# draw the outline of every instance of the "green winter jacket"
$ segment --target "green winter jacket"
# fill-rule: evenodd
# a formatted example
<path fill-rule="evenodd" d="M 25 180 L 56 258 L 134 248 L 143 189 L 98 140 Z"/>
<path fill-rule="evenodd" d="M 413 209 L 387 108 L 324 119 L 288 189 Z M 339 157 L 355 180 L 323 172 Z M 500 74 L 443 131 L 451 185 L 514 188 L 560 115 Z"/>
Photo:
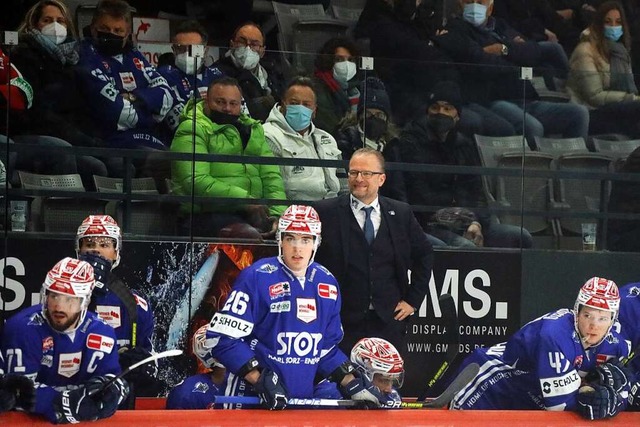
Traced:
<path fill-rule="evenodd" d="M 239 163 L 213 162 L 199 161 L 195 162 L 195 175 L 192 176 L 192 161 L 173 161 L 172 166 L 172 177 L 175 195 L 191 195 L 192 177 L 195 181 L 195 195 L 200 196 L 249 199 L 286 199 L 283 182 L 278 165 L 263 165 Z M 251 136 L 244 150 L 238 129 L 231 125 L 219 125 L 211 121 L 204 113 L 202 100 L 195 105 L 196 111 L 195 138 L 192 132 L 193 126 L 193 103 L 191 99 L 184 108 L 170 148 L 172 152 L 192 153 L 195 145 L 195 153 L 256 156 L 273 157 L 272 151 L 266 142 L 262 125 L 257 121 L 243 114 L 239 118 L 240 123 L 251 126 Z M 194 208 L 194 212 L 231 212 L 241 210 L 242 205 L 222 206 L 213 199 L 210 203 L 197 204 Z M 269 215 L 280 216 L 285 211 L 286 206 L 269 206 Z M 182 206 L 183 212 L 190 210 L 190 203 Z"/>

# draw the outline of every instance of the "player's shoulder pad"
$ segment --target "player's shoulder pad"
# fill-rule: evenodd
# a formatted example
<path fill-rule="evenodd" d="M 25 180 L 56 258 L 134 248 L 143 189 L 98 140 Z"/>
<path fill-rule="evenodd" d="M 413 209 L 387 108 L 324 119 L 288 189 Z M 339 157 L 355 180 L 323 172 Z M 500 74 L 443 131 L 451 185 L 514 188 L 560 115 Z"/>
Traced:
<path fill-rule="evenodd" d="M 322 265 L 318 263 L 315 262 L 311 265 L 321 271 L 323 273 L 328 276 L 334 277 L 334 276 L 327 268 Z"/>

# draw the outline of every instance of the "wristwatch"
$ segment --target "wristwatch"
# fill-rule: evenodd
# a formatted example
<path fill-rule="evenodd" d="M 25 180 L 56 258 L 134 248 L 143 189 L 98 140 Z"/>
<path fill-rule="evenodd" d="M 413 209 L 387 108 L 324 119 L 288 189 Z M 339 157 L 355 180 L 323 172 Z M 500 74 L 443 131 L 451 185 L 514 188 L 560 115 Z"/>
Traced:
<path fill-rule="evenodd" d="M 507 56 L 509 52 L 509 51 L 508 47 L 504 44 L 502 44 L 501 47 L 501 55 L 503 56 Z"/>

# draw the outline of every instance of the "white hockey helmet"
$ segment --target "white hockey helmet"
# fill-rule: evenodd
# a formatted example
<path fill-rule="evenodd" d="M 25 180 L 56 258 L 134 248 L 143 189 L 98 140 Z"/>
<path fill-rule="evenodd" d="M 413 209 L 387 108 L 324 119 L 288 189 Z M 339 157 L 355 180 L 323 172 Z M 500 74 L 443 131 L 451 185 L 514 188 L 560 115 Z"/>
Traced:
<path fill-rule="evenodd" d="M 105 237 L 112 238 L 114 242 L 116 254 L 116 260 L 113 262 L 112 269 L 116 267 L 120 261 L 120 254 L 122 246 L 122 238 L 120 228 L 115 220 L 109 215 L 90 215 L 84 220 L 78 228 L 75 241 L 75 248 L 77 256 L 79 256 L 81 238 L 90 237 Z"/>
<path fill-rule="evenodd" d="M 605 278 L 591 277 L 580 289 L 574 305 L 575 319 L 575 328 L 579 335 L 577 319 L 580 306 L 584 306 L 607 311 L 613 313 L 611 325 L 608 330 L 606 336 L 613 325 L 617 317 L 620 305 L 620 296 L 618 288 L 615 282 Z"/>
<path fill-rule="evenodd" d="M 404 378 L 404 362 L 401 356 L 395 347 L 387 341 L 380 338 L 373 337 L 360 339 L 352 349 L 350 357 L 352 363 L 372 382 L 375 374 L 380 374 L 384 377 L 393 380 L 393 386 L 397 388 L 402 386 Z"/>
<path fill-rule="evenodd" d="M 280 256 L 281 254 L 282 235 L 285 233 L 292 233 L 310 235 L 314 237 L 313 254 L 309 263 L 311 263 L 320 244 L 321 238 L 321 224 L 318 213 L 313 207 L 304 205 L 290 205 L 280 218 L 278 224 L 278 230 L 276 234 L 276 240 L 278 241 Z"/>
<path fill-rule="evenodd" d="M 76 259 L 70 257 L 66 257 L 57 263 L 47 274 L 41 288 L 41 295 L 42 313 L 44 317 L 48 321 L 46 314 L 47 310 L 47 292 L 52 292 L 72 297 L 76 297 L 81 299 L 80 308 L 81 306 L 80 317 L 76 327 L 80 326 L 85 318 L 95 283 L 93 267 L 87 262 Z"/>
<path fill-rule="evenodd" d="M 206 346 L 206 332 L 209 324 L 205 324 L 198 329 L 194 334 L 192 347 L 193 351 L 196 356 L 203 364 L 206 368 L 211 369 L 215 367 L 224 367 L 218 360 L 212 357 L 210 353 L 211 345 Z"/>

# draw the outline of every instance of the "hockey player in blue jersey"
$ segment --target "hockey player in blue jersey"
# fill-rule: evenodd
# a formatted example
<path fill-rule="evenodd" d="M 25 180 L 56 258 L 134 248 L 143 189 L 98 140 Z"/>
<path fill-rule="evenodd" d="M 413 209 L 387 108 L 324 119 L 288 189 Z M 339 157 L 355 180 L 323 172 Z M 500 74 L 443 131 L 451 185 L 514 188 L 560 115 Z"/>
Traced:
<path fill-rule="evenodd" d="M 123 0 L 102 0 L 97 4 L 90 28 L 90 33 L 82 42 L 80 48 L 80 60 L 77 66 L 80 86 L 86 96 L 88 112 L 93 120 L 96 135 L 104 140 L 107 146 L 127 148 L 150 148 L 164 150 L 166 145 L 154 136 L 154 127 L 163 120 L 171 108 L 173 101 L 171 90 L 166 81 L 138 50 L 134 49 L 130 39 L 132 22 L 131 7 Z"/>
<path fill-rule="evenodd" d="M 120 364 L 123 369 L 150 356 L 153 349 L 152 341 L 154 325 L 152 309 L 147 300 L 129 289 L 119 277 L 111 272 L 120 263 L 122 247 L 121 231 L 116 221 L 109 215 L 90 215 L 82 223 L 76 232 L 75 247 L 78 258 L 86 261 L 93 266 L 96 279 L 96 286 L 91 300 L 90 309 L 94 311 L 108 324 L 114 328 L 116 335 Z M 148 390 L 154 386 L 157 369 L 155 363 L 149 363 L 131 372 L 128 378 L 136 395 L 155 395 L 155 390 Z"/>
<path fill-rule="evenodd" d="M 128 385 L 124 379 L 115 380 L 103 391 L 96 393 L 112 377 L 120 372 L 114 330 L 87 309 L 94 285 L 93 268 L 86 262 L 71 258 L 63 258 L 47 274 L 41 289 L 41 303 L 25 309 L 8 319 L 5 325 L 1 349 L 6 356 L 5 371 L 10 374 L 20 374 L 32 380 L 36 386 L 36 402 L 33 412 L 44 416 L 51 422 L 64 424 L 106 418 L 114 414 L 118 405 L 128 395 Z"/>
<path fill-rule="evenodd" d="M 632 283 L 624 286 L 620 289 L 621 300 L 619 316 L 619 322 L 621 326 L 621 333 L 630 341 L 632 350 L 631 358 L 627 365 L 634 375 L 633 383 L 628 401 L 628 410 L 636 411 L 640 411 L 640 327 L 638 326 L 640 322 L 640 283 Z"/>
<path fill-rule="evenodd" d="M 343 335 L 340 319 L 341 298 L 337 282 L 328 270 L 312 261 L 320 241 L 321 224 L 316 211 L 309 206 L 291 205 L 279 219 L 276 237 L 279 248 L 279 256 L 260 260 L 241 271 L 222 310 L 214 315 L 209 325 L 205 346 L 210 350 L 210 354 L 230 371 L 226 395 L 246 396 L 258 395 L 268 409 L 284 409 L 289 397 L 302 398 L 314 398 L 315 377 L 327 378 L 339 385 L 343 397 L 362 401 L 373 406 L 384 404 L 384 398 L 365 376 L 360 375 L 337 346 Z"/>
<path fill-rule="evenodd" d="M 33 382 L 29 379 L 21 375 L 4 375 L 3 367 L 4 365 L 4 359 L 0 350 L 0 413 L 11 410 L 16 407 L 20 408 L 26 411 L 32 411 L 35 398 L 35 391 Z"/>
<path fill-rule="evenodd" d="M 358 370 L 372 382 L 381 392 L 384 398 L 385 406 L 394 407 L 398 403 L 403 401 L 397 389 L 402 386 L 404 378 L 404 362 L 401 356 L 395 347 L 387 341 L 380 338 L 372 337 L 362 339 L 357 342 L 352 349 L 350 357 L 351 361 Z"/>
<path fill-rule="evenodd" d="M 481 368 L 476 378 L 456 394 L 451 404 L 451 409 L 536 409 L 576 411 L 587 419 L 600 419 L 614 416 L 624 408 L 630 385 L 628 373 L 618 361 L 628 355 L 629 348 L 623 337 L 612 329 L 619 309 L 620 299 L 617 286 L 613 281 L 602 278 L 594 277 L 586 282 L 579 291 L 573 310 L 563 309 L 552 312 L 530 322 L 513 335 L 508 341 L 491 347 L 478 349 L 465 360 L 461 369 L 469 363 L 476 362 Z"/>
<path fill-rule="evenodd" d="M 173 100 L 173 106 L 163 121 L 171 133 L 171 140 L 179 122 L 180 114 L 189 99 L 193 96 L 197 99 L 205 99 L 207 90 L 211 82 L 224 76 L 221 70 L 215 66 L 204 66 L 204 61 L 207 56 L 207 48 L 208 34 L 201 24 L 196 21 L 185 21 L 179 25 L 173 38 L 172 48 L 175 59 L 174 65 L 164 65 L 158 67 L 158 71 L 167 81 L 172 90 Z M 196 56 L 196 48 L 202 49 Z"/>

